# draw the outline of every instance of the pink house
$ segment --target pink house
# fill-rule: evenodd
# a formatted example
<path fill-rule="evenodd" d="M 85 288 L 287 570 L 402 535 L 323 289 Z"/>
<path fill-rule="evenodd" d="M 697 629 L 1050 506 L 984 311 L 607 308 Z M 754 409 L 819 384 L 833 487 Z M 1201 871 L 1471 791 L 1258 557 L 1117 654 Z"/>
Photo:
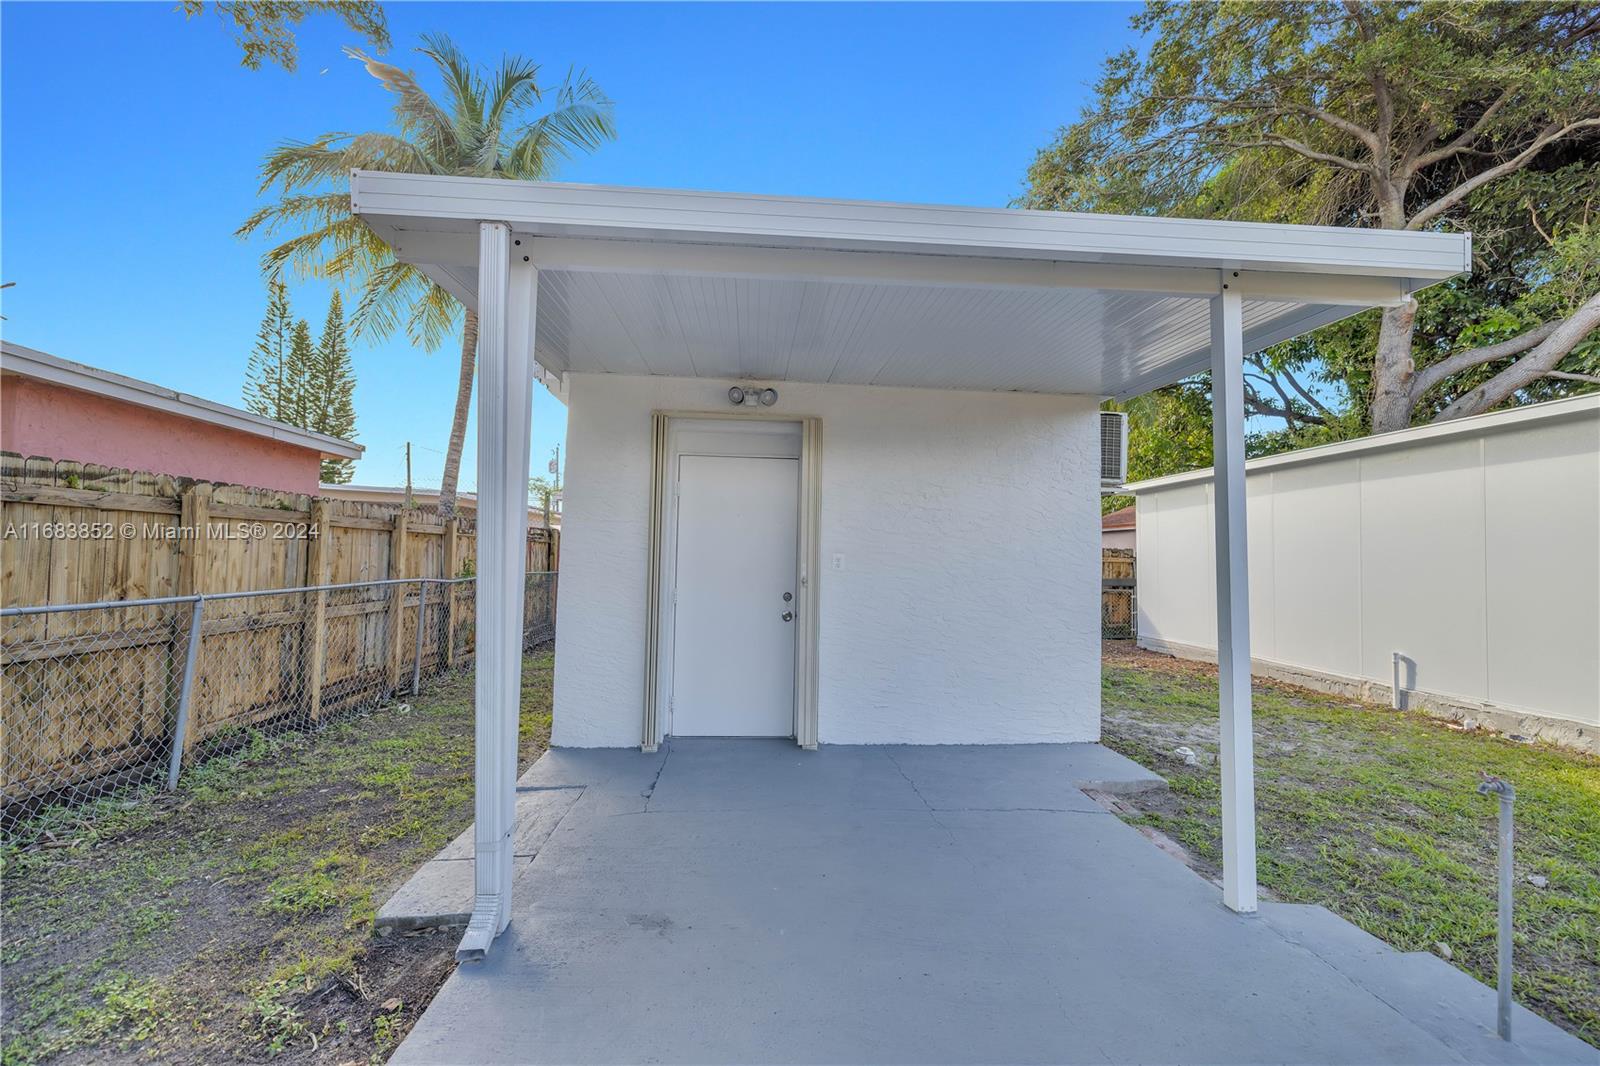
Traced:
<path fill-rule="evenodd" d="M 35 456 L 309 494 L 317 494 L 322 458 L 357 459 L 363 450 L 362 446 L 138 380 L 62 359 L 9 342 L 0 342 L 0 449 L 27 457 Z"/>

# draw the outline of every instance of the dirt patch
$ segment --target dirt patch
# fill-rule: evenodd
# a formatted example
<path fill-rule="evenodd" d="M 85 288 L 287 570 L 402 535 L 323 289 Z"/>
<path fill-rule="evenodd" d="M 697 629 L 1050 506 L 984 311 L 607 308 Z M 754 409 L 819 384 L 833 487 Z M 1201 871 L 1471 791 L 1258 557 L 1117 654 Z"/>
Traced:
<path fill-rule="evenodd" d="M 1600 832 L 1600 759 L 1553 745 L 1520 743 L 1487 732 L 1465 731 L 1434 718 L 1257 679 L 1253 690 L 1259 875 L 1264 890 L 1286 901 L 1321 904 L 1404 951 L 1428 951 L 1447 944 L 1451 962 L 1492 986 L 1495 970 L 1497 804 L 1475 793 L 1481 771 L 1508 778 L 1517 788 L 1515 995 L 1520 1002 L 1593 1044 L 1600 1042 Z M 1190 866 L 1213 881 L 1221 874 L 1216 666 L 1142 651 L 1127 641 L 1103 645 L 1103 743 L 1167 777 L 1170 789 L 1121 798 L 1123 820 L 1176 842 Z"/>
<path fill-rule="evenodd" d="M 374 936 L 375 908 L 421 864 L 472 821 L 472 675 L 440 677 L 416 700 L 336 722 L 318 734 L 255 739 L 237 754 L 194 767 L 173 795 L 151 792 L 45 812 L 4 848 L 3 1036 L 5 1066 L 37 1062 L 91 1063 L 146 1058 L 175 1063 L 274 1062 L 339 1064 L 385 1060 L 452 970 L 458 932 L 424 931 Z M 551 655 L 545 647 L 524 660 L 520 765 L 529 765 L 549 742 Z"/>

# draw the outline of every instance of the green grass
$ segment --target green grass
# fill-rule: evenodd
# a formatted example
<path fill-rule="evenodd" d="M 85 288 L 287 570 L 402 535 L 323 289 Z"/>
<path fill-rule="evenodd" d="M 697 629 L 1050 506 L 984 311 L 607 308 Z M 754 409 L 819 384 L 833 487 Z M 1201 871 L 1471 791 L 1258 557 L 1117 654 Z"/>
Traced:
<path fill-rule="evenodd" d="M 1283 901 L 1321 904 L 1404 951 L 1435 951 L 1447 944 L 1452 962 L 1486 983 L 1495 981 L 1497 802 L 1475 792 L 1481 770 L 1508 779 L 1516 786 L 1515 993 L 1518 1001 L 1592 1043 L 1600 1044 L 1600 759 L 1568 750 L 1455 729 L 1421 714 L 1402 713 L 1267 683 L 1257 683 L 1254 698 L 1260 884 Z M 1130 820 L 1154 826 L 1186 847 L 1202 869 L 1213 873 L 1220 864 L 1220 785 L 1217 767 L 1217 690 L 1214 669 L 1141 654 L 1108 658 L 1103 675 L 1104 743 L 1168 777 L 1171 793 L 1140 801 L 1145 810 Z M 1182 745 L 1199 755 L 1194 767 L 1173 752 Z M 1540 888 L 1529 877 L 1548 879 Z"/>
<path fill-rule="evenodd" d="M 375 907 L 421 863 L 471 823 L 473 787 L 472 678 L 466 674 L 437 677 L 417 700 L 334 722 L 319 733 L 249 737 L 235 752 L 188 769 L 174 796 L 155 790 L 42 813 L 0 848 L 3 991 L 3 1066 L 16 1066 L 62 1058 L 154 1058 L 171 1062 L 258 1061 L 265 1057 L 333 1063 L 385 1057 L 448 972 L 450 936 L 373 938 Z M 549 733 L 552 658 L 547 651 L 527 657 L 523 674 L 522 765 L 542 752 Z"/>

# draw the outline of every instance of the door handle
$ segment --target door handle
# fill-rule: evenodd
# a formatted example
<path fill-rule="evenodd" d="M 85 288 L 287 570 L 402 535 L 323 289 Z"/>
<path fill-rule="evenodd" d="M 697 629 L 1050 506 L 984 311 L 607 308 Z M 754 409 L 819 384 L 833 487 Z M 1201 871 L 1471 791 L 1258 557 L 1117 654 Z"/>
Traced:
<path fill-rule="evenodd" d="M 792 621 L 794 616 L 792 612 L 786 611 L 781 614 L 781 619 L 786 622 Z"/>

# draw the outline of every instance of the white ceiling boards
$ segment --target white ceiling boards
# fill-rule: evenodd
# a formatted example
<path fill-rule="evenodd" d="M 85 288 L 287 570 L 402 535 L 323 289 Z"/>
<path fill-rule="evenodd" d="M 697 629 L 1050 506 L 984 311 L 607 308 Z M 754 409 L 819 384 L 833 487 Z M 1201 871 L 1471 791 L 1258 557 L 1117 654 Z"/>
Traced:
<path fill-rule="evenodd" d="M 367 172 L 352 177 L 353 208 L 404 260 L 415 263 L 470 304 L 475 301 L 478 221 L 506 221 L 513 231 L 513 252 L 539 268 L 536 357 L 545 370 L 1011 391 L 1129 395 L 1168 383 L 1205 366 L 1210 342 L 1209 301 L 1226 284 L 1243 292 L 1246 347 L 1255 350 L 1368 307 L 1398 303 L 1414 291 L 1468 270 L 1471 238 L 1464 235 L 805 199 Z"/>

